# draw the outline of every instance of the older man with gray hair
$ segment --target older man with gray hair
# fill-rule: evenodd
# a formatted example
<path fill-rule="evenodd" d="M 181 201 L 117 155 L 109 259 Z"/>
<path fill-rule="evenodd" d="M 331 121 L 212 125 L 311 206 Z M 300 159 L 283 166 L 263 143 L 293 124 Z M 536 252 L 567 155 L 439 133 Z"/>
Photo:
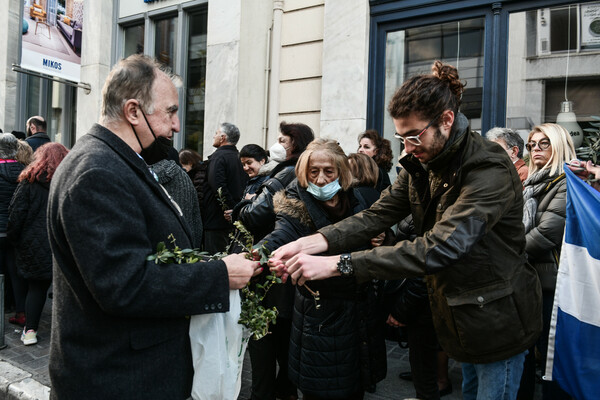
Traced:
<path fill-rule="evenodd" d="M 522 158 L 524 146 L 524 141 L 517 132 L 509 128 L 494 127 L 487 132 L 485 136 L 489 140 L 497 143 L 506 151 L 517 171 L 521 182 L 523 182 L 527 179 L 529 170 L 526 164 Z"/>
<path fill-rule="evenodd" d="M 243 254 L 230 255 L 218 261 L 160 265 L 147 257 L 157 251 L 157 244 L 175 239 L 180 248 L 191 248 L 191 232 L 177 204 L 158 182 L 147 161 L 168 151 L 173 133 L 179 131 L 178 94 L 171 75 L 156 61 L 146 56 L 135 55 L 120 61 L 109 74 L 102 91 L 101 119 L 74 147 L 58 168 L 52 180 L 48 208 L 48 230 L 54 261 L 54 302 L 49 370 L 52 386 L 51 399 L 112 399 L 116 398 L 185 399 L 191 395 L 193 369 L 189 335 L 189 315 L 229 311 L 229 290 L 243 288 L 258 267 L 258 263 L 245 259 Z"/>
<path fill-rule="evenodd" d="M 213 145 L 216 149 L 212 155 L 208 156 L 207 182 L 204 186 L 204 195 L 201 210 L 204 227 L 204 250 L 212 254 L 225 251 L 229 241 L 229 233 L 232 229 L 231 218 L 231 210 L 241 199 L 248 180 L 248 175 L 244 172 L 236 145 L 240 137 L 240 131 L 234 124 L 223 122 L 219 126 L 213 137 Z"/>

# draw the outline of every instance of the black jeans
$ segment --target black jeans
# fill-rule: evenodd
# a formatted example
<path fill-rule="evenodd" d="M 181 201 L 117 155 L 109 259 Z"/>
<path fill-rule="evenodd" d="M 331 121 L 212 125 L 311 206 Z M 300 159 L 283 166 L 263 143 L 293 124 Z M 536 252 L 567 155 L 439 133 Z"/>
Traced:
<path fill-rule="evenodd" d="M 440 349 L 430 313 L 421 316 L 413 323 L 407 325 L 407 329 L 409 350 L 409 359 L 413 384 L 415 388 L 417 398 L 425 400 L 440 400 L 437 382 L 437 367 L 438 352 Z"/>
<path fill-rule="evenodd" d="M 14 249 L 6 237 L 0 237 L 0 273 L 4 274 L 5 278 L 5 297 L 7 305 L 12 305 L 14 304 L 16 312 L 25 312 L 25 300 L 27 292 L 27 281 L 17 274 L 17 269 L 15 259 Z"/>
<path fill-rule="evenodd" d="M 28 289 L 25 308 L 26 318 L 26 330 L 32 329 L 36 331 L 38 330 L 39 322 L 46 300 L 48 290 L 51 284 L 52 280 L 28 280 Z"/>
<path fill-rule="evenodd" d="M 251 339 L 248 346 L 252 365 L 252 400 L 275 400 L 276 396 L 281 397 L 293 395 L 297 396 L 297 387 L 288 379 L 288 363 L 290 336 L 292 323 L 291 319 L 282 318 L 278 318 L 275 324 L 270 325 L 270 333 L 258 341 Z M 276 364 L 279 364 L 279 371 L 276 373 Z"/>

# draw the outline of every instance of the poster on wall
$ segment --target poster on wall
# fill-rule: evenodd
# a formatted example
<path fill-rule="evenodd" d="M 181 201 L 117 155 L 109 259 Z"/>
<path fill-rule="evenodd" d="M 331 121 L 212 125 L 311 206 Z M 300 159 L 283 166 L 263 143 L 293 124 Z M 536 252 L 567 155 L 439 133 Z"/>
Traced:
<path fill-rule="evenodd" d="M 22 45 L 21 67 L 30 70 L 75 82 L 80 82 L 80 71 L 83 24 L 84 0 L 23 0 Z"/>
<path fill-rule="evenodd" d="M 581 46 L 596 45 L 600 45 L 600 3 L 591 3 L 593 4 L 581 5 Z"/>

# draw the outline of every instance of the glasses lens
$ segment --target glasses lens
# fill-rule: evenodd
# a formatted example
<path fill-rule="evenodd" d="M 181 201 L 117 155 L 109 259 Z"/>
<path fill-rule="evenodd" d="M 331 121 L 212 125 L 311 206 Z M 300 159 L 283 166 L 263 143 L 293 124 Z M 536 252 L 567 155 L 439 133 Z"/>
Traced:
<path fill-rule="evenodd" d="M 550 146 L 550 141 L 546 139 L 545 139 L 538 142 L 530 142 L 526 144 L 526 149 L 530 152 L 537 146 L 541 150 L 545 150 L 549 148 Z"/>

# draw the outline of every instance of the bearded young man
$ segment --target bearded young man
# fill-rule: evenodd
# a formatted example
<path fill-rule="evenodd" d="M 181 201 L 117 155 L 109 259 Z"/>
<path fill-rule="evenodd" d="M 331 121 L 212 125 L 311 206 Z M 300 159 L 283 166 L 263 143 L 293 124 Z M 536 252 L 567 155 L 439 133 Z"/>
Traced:
<path fill-rule="evenodd" d="M 407 156 L 400 161 L 404 167 L 396 181 L 371 208 L 278 249 L 270 261 L 272 268 L 291 277 L 294 282 L 301 285 L 307 281 L 335 276 L 354 276 L 359 283 L 369 280 L 425 276 L 435 329 L 442 349 L 463 365 L 463 399 L 516 399 L 526 351 L 536 340 L 541 330 L 541 287 L 535 271 L 526 263 L 524 230 L 522 223 L 522 186 L 516 171 L 503 149 L 469 130 L 467 118 L 458 111 L 464 86 L 455 68 L 436 61 L 431 74 L 411 77 L 396 91 L 388 107 L 400 140 L 405 144 Z M 391 226 L 412 213 L 417 238 L 413 241 L 402 241 L 393 246 L 385 246 L 333 256 L 315 256 L 311 254 L 338 254 L 356 248 L 359 243 Z"/>

